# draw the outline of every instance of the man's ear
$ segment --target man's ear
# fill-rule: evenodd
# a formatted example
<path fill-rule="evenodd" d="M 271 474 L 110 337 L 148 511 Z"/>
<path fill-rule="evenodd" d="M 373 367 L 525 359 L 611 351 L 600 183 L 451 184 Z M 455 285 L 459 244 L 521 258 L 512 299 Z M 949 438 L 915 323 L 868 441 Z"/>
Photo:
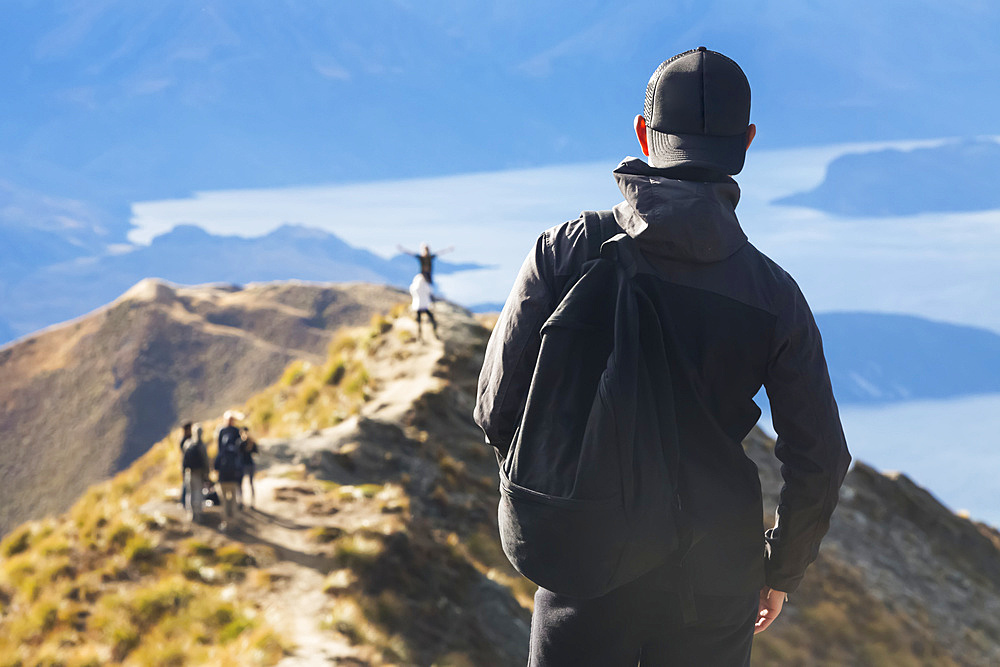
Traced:
<path fill-rule="evenodd" d="M 749 124 L 747 131 L 747 137 L 746 150 L 748 150 L 756 135 L 756 128 L 755 124 Z"/>
<path fill-rule="evenodd" d="M 635 132 L 643 153 L 647 157 L 649 156 L 648 141 L 646 122 L 643 115 L 636 115 L 634 122 Z"/>

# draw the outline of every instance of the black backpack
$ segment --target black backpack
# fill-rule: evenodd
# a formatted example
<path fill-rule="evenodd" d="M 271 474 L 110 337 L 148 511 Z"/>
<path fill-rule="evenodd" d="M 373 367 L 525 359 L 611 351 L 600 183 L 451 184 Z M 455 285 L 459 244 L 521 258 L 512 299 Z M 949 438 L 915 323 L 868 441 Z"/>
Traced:
<path fill-rule="evenodd" d="M 587 261 L 541 329 L 542 341 L 521 421 L 500 471 L 499 528 L 503 549 L 516 570 L 542 587 L 574 598 L 598 597 L 641 576 L 680 551 L 684 540 L 677 493 L 678 443 L 672 385 L 659 317 L 636 275 L 653 272 L 632 238 L 620 233 L 601 245 L 599 258 Z M 607 221 L 611 213 L 584 213 L 588 239 L 600 239 L 601 216 Z"/>
<path fill-rule="evenodd" d="M 183 450 L 182 465 L 183 469 L 190 469 L 199 470 L 207 467 L 202 451 L 200 447 L 201 443 L 189 437 L 183 444 Z"/>
<path fill-rule="evenodd" d="M 219 433 L 219 445 L 215 463 L 215 468 L 219 476 L 219 481 L 228 482 L 239 481 L 243 471 L 243 458 L 241 448 L 241 440 L 238 429 L 231 427 L 226 427 Z"/>

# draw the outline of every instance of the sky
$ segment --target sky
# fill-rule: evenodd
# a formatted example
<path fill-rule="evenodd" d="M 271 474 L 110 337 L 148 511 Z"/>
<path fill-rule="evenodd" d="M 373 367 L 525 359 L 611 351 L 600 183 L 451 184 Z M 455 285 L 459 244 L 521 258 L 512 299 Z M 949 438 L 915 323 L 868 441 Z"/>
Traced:
<path fill-rule="evenodd" d="M 666 4 L 652 0 L 512 0 L 473 2 L 466 0 L 373 0 L 361 4 L 312 0 L 60 0 L 8 0 L 0 5 L 0 179 L 50 195 L 97 201 L 120 223 L 131 202 L 190 196 L 195 191 L 393 180 L 618 159 L 635 148 L 626 129 L 642 105 L 645 83 L 658 63 L 674 54 L 704 44 L 741 62 L 753 87 L 753 118 L 761 130 L 757 143 L 763 149 L 1000 133 L 995 112 L 1000 92 L 992 83 L 1000 76 L 1000 6 L 985 0 L 843 0 L 805 4 L 796 0 L 680 0 Z"/>

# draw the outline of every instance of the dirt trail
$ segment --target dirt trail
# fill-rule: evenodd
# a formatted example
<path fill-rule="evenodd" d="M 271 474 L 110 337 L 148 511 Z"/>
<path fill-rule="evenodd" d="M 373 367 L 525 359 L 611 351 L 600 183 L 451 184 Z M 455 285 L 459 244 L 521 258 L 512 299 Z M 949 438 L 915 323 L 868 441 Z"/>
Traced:
<path fill-rule="evenodd" d="M 370 665 L 363 649 L 351 645 L 342 635 L 322 626 L 329 622 L 331 597 L 323 591 L 328 576 L 337 566 L 336 556 L 316 537 L 326 531 L 365 529 L 389 532 L 396 528 L 397 516 L 382 513 L 372 504 L 350 502 L 351 487 L 339 487 L 347 502 L 334 507 L 324 503 L 327 491 L 320 481 L 303 479 L 301 466 L 290 462 L 312 453 L 336 451 L 353 436 L 359 420 L 354 419 L 322 432 L 307 434 L 279 442 L 263 442 L 261 462 L 266 466 L 256 477 L 257 496 L 255 507 L 246 509 L 230 537 L 251 546 L 261 545 L 274 554 L 274 562 L 267 565 L 272 584 L 266 593 L 247 591 L 249 595 L 258 595 L 264 617 L 294 649 L 279 665 L 285 667 L 324 665 Z M 442 341 L 427 335 L 429 327 L 425 327 L 424 341 L 405 340 L 399 335 L 390 337 L 391 343 L 367 364 L 375 384 L 375 393 L 361 411 L 360 419 L 397 425 L 421 395 L 438 387 L 443 382 L 432 374 L 444 351 Z M 405 316 L 395 321 L 394 329 L 416 332 L 416 323 Z M 280 460 L 268 451 L 281 449 Z"/>
<path fill-rule="evenodd" d="M 305 484 L 291 486 L 279 477 L 267 474 L 258 481 L 258 507 L 246 513 L 244 527 L 246 542 L 261 541 L 274 549 L 277 562 L 268 569 L 274 586 L 262 599 L 264 617 L 293 647 L 293 653 L 279 663 L 282 667 L 340 664 L 350 664 L 349 659 L 355 659 L 362 665 L 358 651 L 339 635 L 322 629 L 321 625 L 329 603 L 329 597 L 323 590 L 326 576 L 334 566 L 331 558 L 317 549 L 317 543 L 309 534 L 310 529 L 330 523 L 324 520 L 304 521 L 294 496 L 306 497 L 315 491 Z"/>

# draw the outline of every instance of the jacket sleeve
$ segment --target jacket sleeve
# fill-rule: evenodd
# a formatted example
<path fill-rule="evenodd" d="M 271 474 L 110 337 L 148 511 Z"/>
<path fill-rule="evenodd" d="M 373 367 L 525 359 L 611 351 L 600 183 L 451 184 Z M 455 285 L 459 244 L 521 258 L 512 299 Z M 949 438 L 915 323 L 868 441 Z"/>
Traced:
<path fill-rule="evenodd" d="M 789 593 L 798 586 L 808 565 L 817 557 L 821 540 L 828 530 L 839 492 L 851 460 L 833 393 L 819 332 L 807 303 L 796 286 L 789 306 L 779 315 L 765 386 L 771 407 L 773 424 L 778 436 L 774 452 L 781 463 L 782 487 L 773 528 L 765 532 L 767 561 L 766 574 L 768 587 Z"/>
<path fill-rule="evenodd" d="M 525 260 L 488 343 L 478 385 L 477 399 L 474 416 L 476 421 L 485 433 L 487 444 L 494 446 L 501 455 L 506 455 L 519 422 L 530 384 L 541 342 L 540 329 L 554 308 L 554 299 L 549 251 L 549 234 L 542 234 Z"/>

